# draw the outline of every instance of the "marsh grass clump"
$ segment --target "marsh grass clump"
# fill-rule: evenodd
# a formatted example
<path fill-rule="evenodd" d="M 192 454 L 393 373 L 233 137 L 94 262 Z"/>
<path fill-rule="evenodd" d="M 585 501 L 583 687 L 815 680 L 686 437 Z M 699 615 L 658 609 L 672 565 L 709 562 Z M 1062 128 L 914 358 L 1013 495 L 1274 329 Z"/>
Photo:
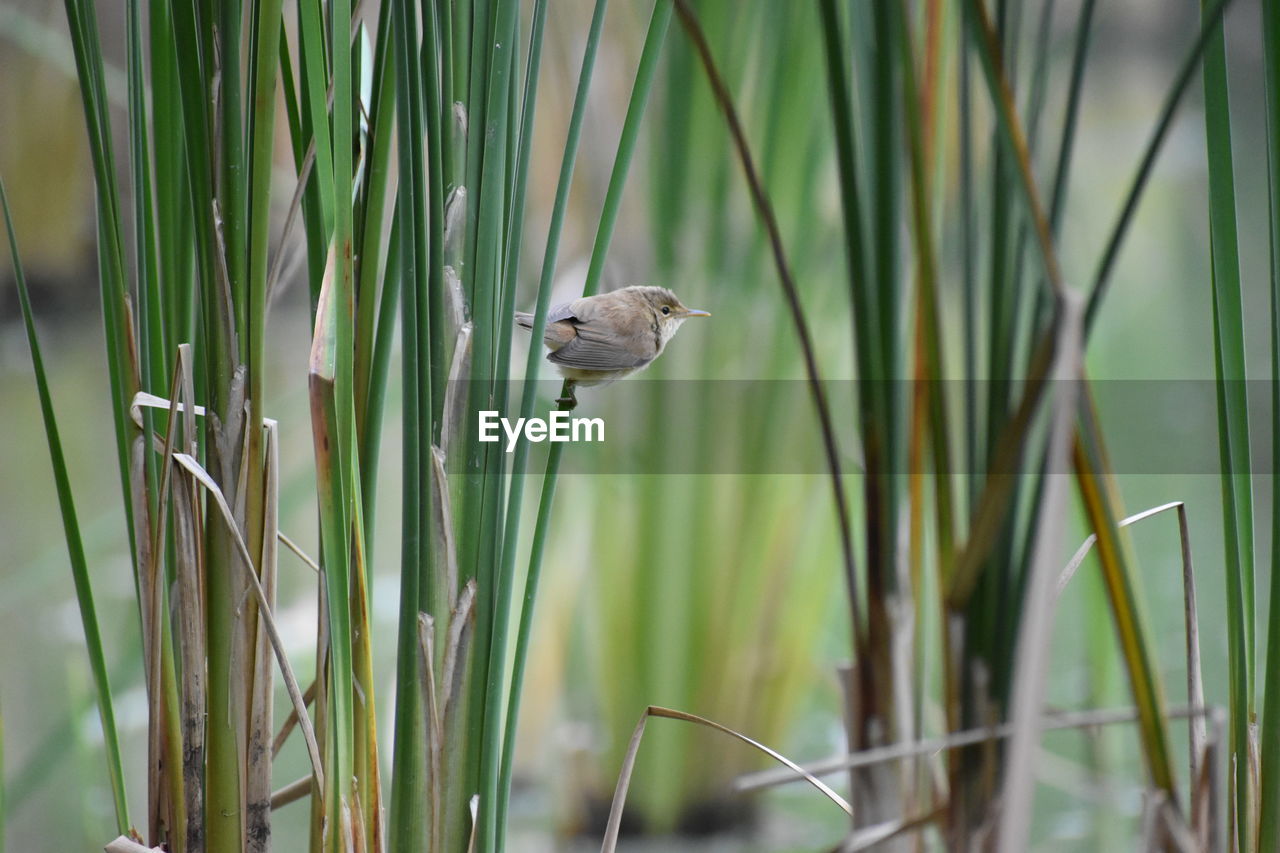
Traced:
<path fill-rule="evenodd" d="M 607 172 L 579 299 L 551 308 L 608 4 L 595 0 L 584 32 L 545 0 L 459 0 L 124 4 L 125 108 L 111 105 L 97 3 L 65 2 L 96 186 L 95 211 L 113 455 L 124 509 L 146 700 L 145 775 L 128 783 L 108 668 L 115 639 L 98 623 L 93 562 L 85 550 L 8 204 L 0 186 L 98 710 L 117 842 L 191 853 L 273 849 L 276 811 L 302 812 L 307 850 L 507 850 L 522 699 L 537 627 L 561 619 L 582 634 L 571 691 L 602 719 L 603 744 L 571 794 L 607 851 L 627 832 L 709 835 L 767 824 L 768 809 L 737 790 L 804 780 L 850 848 L 885 842 L 1022 850 L 1034 836 L 1043 732 L 1133 725 L 1147 806 L 1139 832 L 1150 846 L 1273 850 L 1280 844 L 1280 680 L 1258 664 L 1259 643 L 1280 651 L 1280 629 L 1259 632 L 1242 280 L 1223 19 L 1228 0 L 1205 4 L 1089 278 L 1069 281 L 1060 248 L 1094 28 L 1094 0 L 1063 13 L 1046 2 L 731 3 L 655 0 L 614 104 L 622 120 L 616 144 L 599 145 Z M 1228 696 L 1205 698 L 1186 497 L 1126 516 L 1084 358 L 1123 243 L 1179 106 L 1197 77 L 1203 83 L 1212 257 L 1204 288 L 1212 313 L 1224 517 Z M 567 378 L 556 411 L 572 409 L 575 388 L 653 363 L 688 311 L 672 289 L 725 317 L 682 344 L 683 366 L 770 384 L 752 412 L 713 391 L 690 401 L 692 457 L 721 466 L 660 477 L 600 474 L 560 484 L 565 444 L 552 443 L 538 471 L 528 444 L 484 441 L 477 411 L 526 422 L 538 412 L 544 340 Z M 1096 663 L 1121 673 L 1131 708 L 1046 708 L 1059 596 L 1082 572 L 1096 573 L 1090 616 L 1115 630 L 1090 644 Z M 522 288 L 534 144 L 544 37 L 549 26 L 571 30 L 577 86 L 563 122 L 561 158 L 533 293 Z M 1185 706 L 1168 702 L 1127 528 L 1176 516 L 1184 593 Z M 601 292 L 633 161 L 648 145 L 646 268 L 627 277 L 671 286 Z M 309 427 L 317 538 L 301 544 L 282 529 L 281 449 Z M 820 712 L 844 738 L 835 760 L 804 767 L 779 753 L 824 677 L 837 693 Z M 673 444 L 659 383 L 629 382 L 594 399 L 609 418 L 616 394 L 640 396 L 641 457 L 661 460 Z M 314 653 L 302 664 L 288 654 L 280 623 L 282 576 L 299 569 L 315 606 Z M 1280 193 L 1280 70 L 1274 3 L 1263 0 L 1270 198 Z M 305 367 L 274 388 L 267 347 L 282 312 L 298 312 L 310 333 Z M 398 559 L 394 674 L 383 684 L 373 586 Z M 382 460 L 386 412 L 399 400 L 401 497 L 388 513 Z M 580 571 L 551 618 L 535 609 L 545 562 Z M 614 317 L 601 338 L 591 311 L 637 298 L 643 335 Z M 817 472 L 758 473 L 801 442 L 821 461 Z M 306 424 L 273 417 L 289 388 L 307 399 Z M 1073 505 L 1087 522 L 1087 541 L 1064 568 Z M 1100 739 L 1080 759 L 1091 779 L 1113 774 Z M 836 624 L 842 646 L 836 674 L 816 671 Z M 531 336 L 523 372 L 512 369 L 515 319 Z M 1280 324 L 1273 323 L 1270 380 L 1280 383 Z M 1088 831 L 1101 840 L 1117 830 L 1101 807 Z M 397 531 L 399 552 L 375 544 L 376 524 Z M 306 300 L 280 299 L 296 268 Z M 296 758 L 301 775 L 281 781 L 282 754 Z M 689 375 L 665 358 L 650 376 Z M 575 511 L 553 515 L 558 488 Z M 1100 218 L 1096 197 L 1070 203 Z"/>

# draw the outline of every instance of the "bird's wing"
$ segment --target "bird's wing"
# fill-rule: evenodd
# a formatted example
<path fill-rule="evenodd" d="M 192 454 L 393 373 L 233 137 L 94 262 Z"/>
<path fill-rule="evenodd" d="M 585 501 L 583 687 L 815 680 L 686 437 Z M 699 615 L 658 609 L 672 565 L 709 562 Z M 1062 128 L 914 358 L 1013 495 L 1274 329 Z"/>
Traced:
<path fill-rule="evenodd" d="M 571 302 L 550 307 L 546 321 L 543 340 L 545 345 L 554 350 L 573 340 L 577 335 L 576 327 L 577 319 Z M 514 317 L 517 326 L 531 330 L 534 324 L 534 314 L 526 312 L 515 312 Z"/>
<path fill-rule="evenodd" d="M 547 324 L 565 320 L 576 321 L 580 320 L 579 313 L 587 316 L 591 313 L 589 304 L 583 298 L 569 303 L 562 303 L 551 307 L 548 312 Z"/>
<path fill-rule="evenodd" d="M 577 322 L 573 325 L 577 333 L 574 338 L 548 355 L 548 360 L 561 366 L 590 370 L 625 370 L 644 366 L 652 359 L 637 354 L 633 348 L 626 345 L 628 341 L 620 341 L 606 335 L 591 322 Z"/>

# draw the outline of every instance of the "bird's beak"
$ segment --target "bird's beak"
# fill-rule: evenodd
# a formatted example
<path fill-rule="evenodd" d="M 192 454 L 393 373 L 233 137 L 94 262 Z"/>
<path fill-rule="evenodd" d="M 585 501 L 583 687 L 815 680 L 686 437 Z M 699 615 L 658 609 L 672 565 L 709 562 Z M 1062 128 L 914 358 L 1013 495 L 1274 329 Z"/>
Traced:
<path fill-rule="evenodd" d="M 694 309 L 687 309 L 685 313 L 685 317 L 710 317 L 711 315 L 709 311 Z"/>

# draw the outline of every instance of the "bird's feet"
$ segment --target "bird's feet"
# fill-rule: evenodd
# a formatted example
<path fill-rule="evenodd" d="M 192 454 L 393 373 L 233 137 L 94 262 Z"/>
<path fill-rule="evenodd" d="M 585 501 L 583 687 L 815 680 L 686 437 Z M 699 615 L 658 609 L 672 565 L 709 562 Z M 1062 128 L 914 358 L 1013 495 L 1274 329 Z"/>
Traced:
<path fill-rule="evenodd" d="M 575 384 L 571 381 L 567 381 L 564 386 L 562 396 L 556 398 L 556 403 L 563 409 L 567 411 L 573 411 L 578 404 L 576 397 L 576 389 Z"/>

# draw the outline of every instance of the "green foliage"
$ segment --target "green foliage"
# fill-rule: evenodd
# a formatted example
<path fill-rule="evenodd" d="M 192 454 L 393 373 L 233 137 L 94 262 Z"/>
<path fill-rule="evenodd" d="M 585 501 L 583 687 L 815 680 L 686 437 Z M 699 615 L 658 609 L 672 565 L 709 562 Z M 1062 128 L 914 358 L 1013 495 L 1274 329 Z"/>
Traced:
<path fill-rule="evenodd" d="M 96 3 L 65 0 L 95 179 L 100 284 L 114 439 L 132 561 L 148 703 L 145 842 L 175 851 L 270 849 L 277 669 L 313 766 L 297 789 L 310 800 L 308 850 L 503 850 L 544 564 L 589 563 L 581 630 L 609 743 L 604 766 L 633 768 L 625 736 L 644 707 L 669 703 L 676 719 L 713 719 L 769 744 L 791 736 L 843 583 L 844 702 L 850 751 L 861 752 L 1003 723 L 1040 702 L 1045 673 L 1020 669 L 1014 647 L 1032 618 L 1044 547 L 1063 531 L 1046 483 L 1067 436 L 1051 447 L 1050 371 L 1074 352 L 1076 294 L 1064 278 L 1057 241 L 1071 179 L 1095 2 L 1080 3 L 1068 65 L 1051 60 L 1055 5 L 990 2 L 653 3 L 591 244 L 583 295 L 601 291 L 633 164 L 646 151 L 652 268 L 639 270 L 716 309 L 720 331 L 682 347 L 704 376 L 772 380 L 804 375 L 816 406 L 794 406 L 784 384 L 749 417 L 712 392 L 694 402 L 695 454 L 736 472 L 821 436 L 827 469 L 820 475 L 641 477 L 560 483 L 564 444 L 552 444 L 539 479 L 524 442 L 511 457 L 476 436 L 477 408 L 528 417 L 537 412 L 541 349 L 606 22 L 606 0 L 597 0 L 585 38 L 534 300 L 534 329 L 523 375 L 512 370 L 512 309 L 527 303 L 521 284 L 544 35 L 559 21 L 547 0 L 423 0 L 188 3 L 130 0 L 125 7 L 128 171 L 118 170 Z M 1244 310 L 1222 16 L 1229 0 L 1203 4 L 1201 30 L 1178 69 L 1081 305 L 1086 344 L 1133 216 L 1190 81 L 1204 59 L 1212 307 L 1222 472 L 1235 833 L 1241 851 L 1280 844 L 1280 680 L 1256 666 L 1253 500 L 1247 417 Z M 1170 824 L 1208 837 L 1201 779 L 1185 790 L 1173 768 L 1169 715 L 1100 421 L 1083 374 L 1071 458 L 1118 641 L 1107 652 L 1125 664 L 1148 784 L 1173 804 Z M 274 628 L 280 446 L 266 364 L 272 310 L 305 312 L 313 331 L 307 369 L 320 547 L 316 669 L 305 699 Z M 847 777 L 857 825 L 929 823 L 957 847 L 973 842 L 1019 775 L 998 743 L 900 762 L 862 761 Z M 732 825 L 750 810 L 718 801 L 731 779 L 756 767 L 746 752 L 707 753 L 696 729 L 653 740 L 636 773 L 634 807 L 649 830 Z M 371 591 L 384 413 L 397 395 L 402 403 L 400 570 L 392 739 L 379 739 Z M 129 833 L 122 762 L 85 554 L 11 222 L 8 229 L 102 726 L 118 831 Z M 1263 2 L 1272 208 L 1272 382 L 1280 389 L 1280 76 L 1274 3 Z M 638 395 L 643 422 L 649 459 L 668 448 L 659 388 L 611 391 Z M 280 299 L 294 249 L 305 259 L 306 307 Z M 275 179 L 277 134 L 286 130 L 295 187 L 287 207 Z M 1249 731 L 1263 690 L 1258 780 Z M 556 495 L 573 506 L 572 525 L 553 521 Z M 1280 620 L 1272 619 L 1267 651 L 1280 656 Z M 669 35 L 676 6 L 690 41 Z M 859 460 L 854 477 L 838 468 L 842 452 Z M 688 375 L 668 361 L 652 377 Z M 397 346 L 402 374 L 389 388 Z"/>
<path fill-rule="evenodd" d="M 36 332 L 29 294 L 4 185 L 0 180 L 0 207 L 3 211 L 22 313 L 52 465 L 77 601 L 82 623 L 106 750 L 107 773 L 111 784 L 113 807 L 118 830 L 123 833 L 130 828 L 121 755 L 109 680 L 106 670 L 102 638 L 95 607 L 91 579 L 71 488 L 68 466 L 64 455 L 50 389 Z M 0 789 L 0 845 L 3 841 L 4 800 Z"/>

